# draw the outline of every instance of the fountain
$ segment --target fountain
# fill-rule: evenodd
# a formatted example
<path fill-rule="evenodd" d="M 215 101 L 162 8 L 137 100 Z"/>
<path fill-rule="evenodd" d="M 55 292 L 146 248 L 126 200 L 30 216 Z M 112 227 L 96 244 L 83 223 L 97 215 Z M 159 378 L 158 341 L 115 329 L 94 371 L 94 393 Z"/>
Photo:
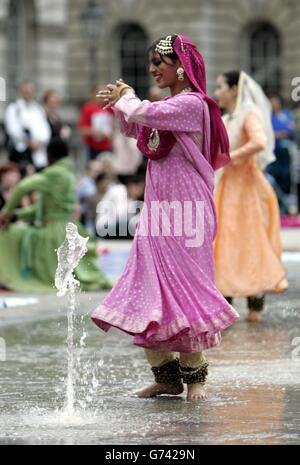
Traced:
<path fill-rule="evenodd" d="M 74 326 L 76 303 L 76 291 L 80 286 L 79 282 L 75 279 L 73 272 L 78 265 L 80 261 L 87 251 L 87 243 L 90 238 L 85 238 L 79 235 L 77 227 L 72 223 L 68 223 L 66 227 L 66 239 L 57 251 L 58 260 L 58 264 L 55 277 L 55 285 L 58 290 L 57 296 L 61 297 L 67 294 L 68 298 L 68 315 L 67 313 L 68 325 L 67 345 L 68 349 L 68 371 L 67 380 L 66 403 L 65 414 L 71 417 L 74 413 L 75 404 L 74 371 Z"/>
<path fill-rule="evenodd" d="M 74 225 L 68 225 L 66 239 L 59 251 L 56 281 L 59 295 L 66 295 L 70 318 L 66 320 L 65 301 L 61 305 L 63 312 L 58 311 L 57 296 L 38 294 L 39 302 L 27 308 L 0 308 L 0 444 L 103 444 L 107 445 L 131 444 L 185 444 L 189 445 L 202 444 L 247 444 L 264 445 L 281 444 L 294 445 L 299 444 L 300 419 L 299 408 L 300 381 L 299 376 L 300 353 L 299 348 L 300 325 L 299 298 L 299 263 L 292 254 L 287 261 L 291 288 L 288 294 L 269 296 L 263 324 L 251 326 L 242 321 L 223 335 L 223 345 L 212 350 L 209 355 L 212 365 L 208 386 L 209 399 L 206 403 L 196 404 L 185 402 L 183 397 L 174 399 L 164 398 L 143 401 L 128 395 L 152 379 L 151 371 L 147 367 L 143 351 L 132 346 L 127 337 L 121 337 L 119 331 L 112 330 L 107 339 L 90 321 L 90 312 L 100 300 L 101 294 L 85 293 L 78 295 L 79 286 L 72 273 L 85 250 L 88 240 L 80 237 Z M 236 299 L 237 310 L 246 315 L 245 299 Z M 68 321 L 69 358 L 65 357 L 66 325 Z M 123 267 L 123 257 L 119 255 L 119 262 Z"/>

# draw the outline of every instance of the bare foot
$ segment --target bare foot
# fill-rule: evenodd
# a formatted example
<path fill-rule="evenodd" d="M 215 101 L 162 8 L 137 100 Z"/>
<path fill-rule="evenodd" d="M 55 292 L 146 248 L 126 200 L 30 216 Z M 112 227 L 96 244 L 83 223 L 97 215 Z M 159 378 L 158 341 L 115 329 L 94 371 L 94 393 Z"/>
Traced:
<path fill-rule="evenodd" d="M 140 398 L 149 398 L 157 396 L 164 394 L 175 395 L 179 395 L 184 391 L 184 387 L 183 385 L 178 387 L 171 385 L 158 383 L 154 383 L 148 387 L 134 393 L 134 395 Z"/>
<path fill-rule="evenodd" d="M 247 321 L 250 322 L 257 322 L 261 321 L 262 317 L 262 316 L 261 312 L 260 312 L 249 310 L 248 314 L 246 318 Z"/>
<path fill-rule="evenodd" d="M 195 401 L 198 400 L 202 400 L 207 399 L 207 397 L 203 385 L 199 383 L 194 383 L 196 384 L 190 384 L 188 385 L 188 389 L 187 400 Z"/>

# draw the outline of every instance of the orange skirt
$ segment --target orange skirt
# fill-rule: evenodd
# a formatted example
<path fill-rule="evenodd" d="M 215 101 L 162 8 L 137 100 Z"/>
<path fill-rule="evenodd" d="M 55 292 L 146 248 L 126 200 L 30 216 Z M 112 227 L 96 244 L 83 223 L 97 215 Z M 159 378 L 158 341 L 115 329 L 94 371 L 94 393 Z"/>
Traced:
<path fill-rule="evenodd" d="M 288 287 L 285 270 L 281 260 L 282 249 L 280 235 L 280 221 L 278 204 L 276 196 L 271 186 L 265 178 L 255 159 L 251 158 L 242 164 L 236 165 L 231 164 L 226 167 L 216 188 L 215 194 L 218 222 L 218 230 L 214 245 L 216 281 L 217 286 L 224 296 L 239 297 L 253 296 L 262 292 L 279 293 L 286 291 Z"/>

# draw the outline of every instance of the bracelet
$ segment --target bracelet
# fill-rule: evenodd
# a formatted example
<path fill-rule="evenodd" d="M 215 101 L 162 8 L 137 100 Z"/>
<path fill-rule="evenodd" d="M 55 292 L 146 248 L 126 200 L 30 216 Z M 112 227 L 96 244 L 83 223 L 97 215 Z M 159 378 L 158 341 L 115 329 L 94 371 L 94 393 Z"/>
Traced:
<path fill-rule="evenodd" d="M 120 99 L 122 97 L 123 91 L 127 89 L 131 89 L 133 92 L 133 94 L 135 94 L 134 89 L 130 86 L 125 86 L 127 87 L 123 87 L 122 90 L 121 89 L 119 96 L 120 94 Z"/>

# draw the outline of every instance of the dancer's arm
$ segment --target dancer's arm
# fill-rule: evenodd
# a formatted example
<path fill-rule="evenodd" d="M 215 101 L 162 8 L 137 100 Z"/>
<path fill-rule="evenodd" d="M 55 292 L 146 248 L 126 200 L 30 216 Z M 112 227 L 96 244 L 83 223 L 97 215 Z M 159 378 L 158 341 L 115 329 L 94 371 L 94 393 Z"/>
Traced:
<path fill-rule="evenodd" d="M 37 173 L 21 181 L 16 187 L 9 198 L 2 211 L 4 213 L 11 213 L 19 204 L 22 198 L 27 194 L 34 192 L 34 191 L 39 192 L 48 192 L 49 188 L 47 180 L 45 176 L 41 173 Z"/>
<path fill-rule="evenodd" d="M 36 219 L 37 209 L 38 204 L 36 203 L 27 207 L 14 210 L 14 216 L 15 214 L 17 220 L 22 220 L 28 222 L 32 221 Z"/>
<path fill-rule="evenodd" d="M 267 141 L 267 137 L 264 130 L 259 117 L 256 113 L 252 112 L 247 114 L 243 128 L 244 131 L 248 140 L 246 143 L 239 148 L 234 150 L 231 154 L 231 161 L 234 163 L 238 163 L 243 161 L 263 150 L 266 146 Z"/>
<path fill-rule="evenodd" d="M 129 123 L 127 122 L 124 114 L 115 107 L 112 107 L 114 113 L 118 118 L 120 125 L 120 130 L 122 134 L 128 137 L 134 138 L 136 139 L 138 135 L 138 124 L 136 123 Z"/>
<path fill-rule="evenodd" d="M 172 98 L 156 102 L 151 102 L 147 100 L 142 101 L 132 93 L 128 93 L 122 97 L 115 103 L 114 107 L 124 115 L 125 121 L 129 124 L 135 123 L 157 129 L 162 130 L 186 132 L 197 132 L 203 130 L 203 105 L 198 96 L 191 94 L 179 94 Z"/>
<path fill-rule="evenodd" d="M 134 92 L 133 88 L 127 85 L 121 80 L 116 82 L 116 85 L 108 84 L 106 90 L 100 90 L 96 96 L 101 106 L 106 109 L 110 108 L 118 119 L 120 126 L 120 132 L 125 136 L 137 139 L 138 135 L 139 128 L 137 123 L 129 123 L 122 112 L 117 109 L 114 105 L 120 98 L 124 89 L 125 92 L 127 92 L 129 88 L 132 92 Z"/>

